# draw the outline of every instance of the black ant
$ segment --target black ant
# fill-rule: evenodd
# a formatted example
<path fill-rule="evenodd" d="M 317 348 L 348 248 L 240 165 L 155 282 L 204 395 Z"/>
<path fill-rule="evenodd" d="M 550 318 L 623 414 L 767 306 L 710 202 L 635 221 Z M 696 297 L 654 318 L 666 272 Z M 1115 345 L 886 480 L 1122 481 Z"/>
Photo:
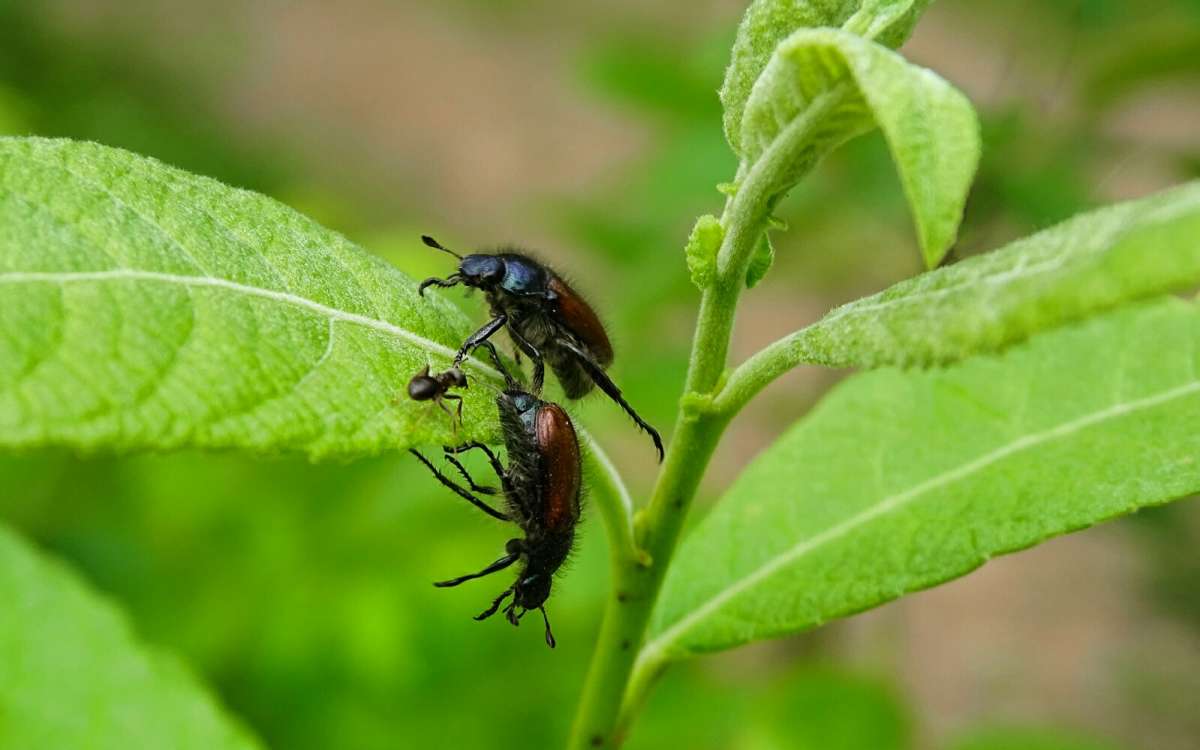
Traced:
<path fill-rule="evenodd" d="M 507 468 L 485 444 L 474 442 L 443 448 L 444 454 L 466 480 L 469 490 L 446 476 L 419 451 L 410 450 L 441 483 L 495 519 L 517 523 L 525 537 L 510 539 L 505 546 L 505 554 L 481 571 L 433 584 L 439 587 L 450 587 L 503 570 L 520 561 L 524 564 L 513 585 L 503 591 L 475 620 L 484 620 L 494 615 L 509 596 L 513 597 L 504 610 L 506 619 L 515 626 L 527 611 L 537 609 L 543 614 L 546 643 L 553 649 L 556 644 L 544 606 L 549 597 L 554 575 L 570 554 L 581 509 L 581 459 L 577 436 L 569 416 L 559 405 L 541 400 L 521 387 L 506 370 L 490 343 L 483 342 L 506 380 L 506 389 L 497 395 L 496 401 L 508 459 Z M 455 456 L 475 448 L 484 452 L 501 483 L 501 489 L 478 485 Z M 504 495 L 505 511 L 498 510 L 474 494 Z"/>
<path fill-rule="evenodd" d="M 420 294 L 429 286 L 448 288 L 459 284 L 484 290 L 493 318 L 468 338 L 457 353 L 454 363 L 458 363 L 505 325 L 519 351 L 524 352 L 534 363 L 532 391 L 540 394 L 544 376 L 545 361 L 549 363 L 568 398 L 579 399 L 597 386 L 626 411 L 652 439 L 661 462 L 664 451 L 659 433 L 639 416 L 605 372 L 613 360 L 613 349 L 602 324 L 590 305 L 557 274 L 544 264 L 517 252 L 478 253 L 462 256 L 443 246 L 431 237 L 421 236 L 426 245 L 452 255 L 460 260 L 458 271 L 445 279 L 435 277 L 424 280 L 419 287 Z"/>
<path fill-rule="evenodd" d="M 410 398 L 416 401 L 433 401 L 453 419 L 456 430 L 462 423 L 463 397 L 449 392 L 452 387 L 464 388 L 469 385 L 466 376 L 457 365 L 444 372 L 431 375 L 428 363 L 421 371 L 410 380 L 407 391 Z M 452 413 L 445 403 L 451 400 L 457 402 L 456 412 Z"/>

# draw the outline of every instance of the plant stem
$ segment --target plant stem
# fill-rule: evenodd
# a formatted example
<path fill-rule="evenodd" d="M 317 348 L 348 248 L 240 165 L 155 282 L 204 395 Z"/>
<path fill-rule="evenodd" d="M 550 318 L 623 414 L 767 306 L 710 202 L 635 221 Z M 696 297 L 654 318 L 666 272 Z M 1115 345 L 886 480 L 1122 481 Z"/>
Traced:
<path fill-rule="evenodd" d="M 646 561 L 626 560 L 613 565 L 613 584 L 569 745 L 573 749 L 616 747 L 622 742 L 616 728 L 629 677 L 688 506 L 726 422 L 685 412 L 674 434 L 651 502 L 637 525 L 641 533 L 637 541 L 649 556 Z M 718 337 L 726 325 L 732 324 L 732 315 L 703 314 L 706 305 L 702 303 L 701 325 L 697 329 L 697 345 L 703 336 Z M 724 358 L 708 360 L 716 363 L 715 371 L 697 371 L 695 359 L 689 374 L 689 383 L 716 385 Z"/>
<path fill-rule="evenodd" d="M 717 444 L 732 415 L 710 408 L 721 387 L 736 311 L 750 258 L 767 224 L 772 206 L 787 186 L 786 174 L 800 159 L 812 138 L 814 126 L 843 98 L 844 91 L 838 87 L 810 101 L 808 108 L 780 131 L 772 143 L 750 169 L 740 169 L 741 183 L 726 205 L 721 221 L 725 234 L 717 259 L 717 272 L 713 284 L 703 292 L 679 419 L 652 495 L 635 528 L 635 541 L 648 556 L 638 559 L 613 555 L 613 584 L 569 742 L 572 750 L 619 746 L 631 712 L 622 712 L 631 675 L 662 583 L 692 501 Z M 643 694 L 650 678 L 642 674 Z"/>
<path fill-rule="evenodd" d="M 593 437 L 580 428 L 578 432 L 585 446 L 585 457 L 592 467 L 588 474 L 594 490 L 599 490 L 594 497 L 594 504 L 599 507 L 602 519 L 608 536 L 611 566 L 614 572 L 627 560 L 645 562 L 645 556 L 638 548 L 634 539 L 632 518 L 634 513 L 632 499 L 615 466 Z"/>

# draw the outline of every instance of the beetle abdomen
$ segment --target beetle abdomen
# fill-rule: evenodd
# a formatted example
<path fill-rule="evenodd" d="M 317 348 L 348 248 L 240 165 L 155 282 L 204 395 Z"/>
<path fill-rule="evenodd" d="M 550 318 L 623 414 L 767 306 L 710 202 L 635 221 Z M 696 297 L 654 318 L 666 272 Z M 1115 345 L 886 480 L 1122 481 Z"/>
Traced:
<path fill-rule="evenodd" d="M 602 324 L 592 308 L 565 281 L 553 275 L 548 282 L 548 290 L 555 295 L 559 318 L 590 352 L 602 368 L 607 368 L 613 361 L 613 352 L 611 343 Z"/>
<path fill-rule="evenodd" d="M 569 418 L 564 410 L 556 404 L 546 403 L 537 411 L 535 428 L 537 445 L 542 458 L 543 496 L 542 523 L 548 531 L 555 532 L 571 528 L 579 518 L 579 498 L 581 483 L 580 454 L 576 434 Z"/>
<path fill-rule="evenodd" d="M 560 384 L 566 397 L 572 400 L 581 398 L 590 392 L 595 384 L 593 380 L 579 363 L 576 357 L 568 353 L 561 356 L 548 357 L 548 363 Z"/>

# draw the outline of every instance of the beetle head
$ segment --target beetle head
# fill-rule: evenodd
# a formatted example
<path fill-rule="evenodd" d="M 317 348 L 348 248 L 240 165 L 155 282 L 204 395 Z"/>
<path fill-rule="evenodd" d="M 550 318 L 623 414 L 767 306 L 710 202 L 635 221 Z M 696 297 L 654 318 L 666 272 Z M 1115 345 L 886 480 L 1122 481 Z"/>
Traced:
<path fill-rule="evenodd" d="M 549 648 L 554 648 L 556 644 L 544 605 L 545 601 L 549 598 L 552 580 L 551 576 L 543 574 L 532 574 L 518 580 L 513 589 L 514 594 L 512 602 L 506 610 L 507 620 L 515 626 L 526 612 L 535 609 L 541 612 L 545 626 L 545 639 Z M 522 610 L 518 614 L 517 609 Z"/>
<path fill-rule="evenodd" d="M 463 258 L 460 264 L 458 275 L 462 283 L 467 286 L 486 289 L 494 286 L 504 279 L 506 270 L 504 261 L 496 255 L 486 254 L 472 254 Z"/>

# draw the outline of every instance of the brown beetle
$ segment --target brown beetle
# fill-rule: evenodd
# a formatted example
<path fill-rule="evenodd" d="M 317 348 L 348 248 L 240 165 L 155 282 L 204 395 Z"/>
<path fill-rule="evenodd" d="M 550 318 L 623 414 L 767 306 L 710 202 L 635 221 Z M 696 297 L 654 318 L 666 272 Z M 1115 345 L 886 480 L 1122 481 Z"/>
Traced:
<path fill-rule="evenodd" d="M 426 245 L 454 255 L 460 260 L 458 271 L 445 279 L 429 278 L 421 283 L 419 290 L 422 294 L 428 286 L 451 287 L 459 284 L 484 290 L 493 318 L 465 341 L 456 356 L 456 364 L 504 326 L 518 348 L 534 362 L 532 392 L 540 393 L 544 377 L 545 362 L 549 363 L 568 398 L 578 399 L 597 386 L 626 411 L 640 427 L 650 435 L 661 461 L 665 452 L 659 433 L 637 414 L 605 371 L 613 362 L 613 349 L 603 326 L 591 306 L 558 275 L 544 264 L 517 252 L 479 253 L 461 256 L 427 236 L 422 236 Z"/>
<path fill-rule="evenodd" d="M 485 444 L 475 442 L 443 449 L 445 456 L 467 480 L 468 490 L 441 473 L 427 458 L 416 450 L 411 451 L 443 484 L 494 518 L 517 523 L 525 537 L 509 539 L 503 556 L 479 572 L 436 583 L 438 587 L 450 587 L 500 571 L 520 561 L 524 564 L 514 584 L 504 591 L 475 619 L 482 620 L 494 615 L 508 596 L 513 598 L 504 611 L 509 622 L 516 626 L 526 611 L 537 609 L 544 615 L 546 643 L 552 648 L 556 645 L 544 606 L 550 595 L 554 575 L 569 556 L 574 543 L 576 525 L 580 517 L 582 482 L 580 449 L 575 429 L 565 410 L 557 404 L 541 400 L 518 385 L 495 359 L 509 383 L 496 400 L 508 461 L 507 468 Z M 455 456 L 471 449 L 483 450 L 499 479 L 506 509 L 499 511 L 472 493 L 497 495 L 496 488 L 478 485 Z"/>

